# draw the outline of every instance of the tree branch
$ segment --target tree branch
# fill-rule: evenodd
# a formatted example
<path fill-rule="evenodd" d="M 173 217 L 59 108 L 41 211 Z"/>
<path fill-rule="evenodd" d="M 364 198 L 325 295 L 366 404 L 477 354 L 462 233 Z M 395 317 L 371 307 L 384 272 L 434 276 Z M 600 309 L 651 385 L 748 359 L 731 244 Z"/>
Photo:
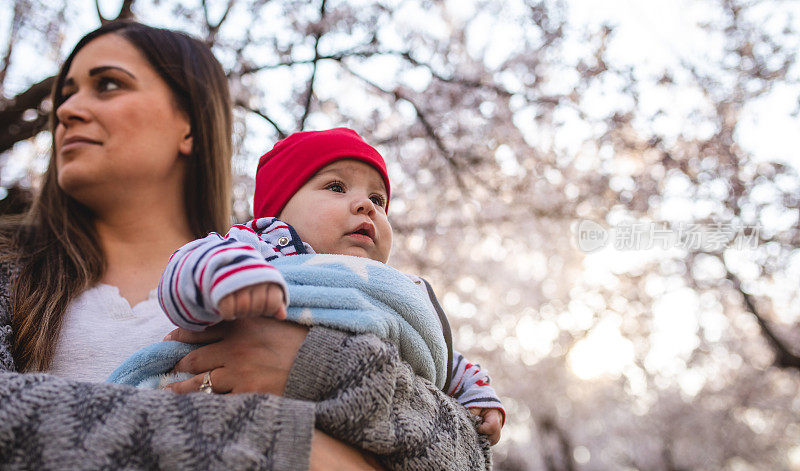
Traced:
<path fill-rule="evenodd" d="M 320 7 L 320 17 L 318 25 L 314 34 L 314 57 L 312 67 L 312 72 L 308 82 L 308 86 L 304 98 L 304 111 L 301 117 L 298 128 L 300 131 L 304 130 L 305 123 L 310 113 L 311 104 L 318 65 L 320 59 L 319 52 L 319 48 L 320 40 L 323 34 L 322 29 L 323 25 L 322 24 L 326 14 L 326 0 L 322 0 Z"/>
<path fill-rule="evenodd" d="M 439 228 L 445 231 L 457 230 L 464 227 L 467 223 L 472 226 L 482 227 L 512 224 L 518 230 L 520 220 L 532 220 L 549 223 L 568 223 L 574 221 L 574 208 L 567 206 L 555 206 L 546 210 L 535 208 L 525 208 L 521 211 L 504 214 L 488 214 L 484 212 L 480 212 L 467 220 L 460 219 L 447 224 L 440 222 L 434 214 L 428 218 L 419 220 L 408 218 L 392 222 L 392 226 L 395 233 L 404 234 L 410 234 L 420 229 L 425 230 Z"/>
<path fill-rule="evenodd" d="M 396 52 L 392 51 L 387 54 L 399 55 L 412 65 L 425 68 L 429 71 L 434 78 L 442 82 L 461 85 L 472 88 L 481 89 L 489 89 L 501 96 L 505 97 L 509 97 L 513 95 L 510 91 L 496 84 L 490 84 L 484 83 L 478 80 L 456 77 L 446 77 L 436 72 L 430 64 L 421 62 L 412 57 L 410 51 L 400 52 Z"/>
<path fill-rule="evenodd" d="M 2 60 L 2 69 L 0 69 L 0 92 L 4 89 L 4 83 L 7 72 L 11 62 L 11 57 L 22 21 L 23 13 L 22 9 L 23 9 L 24 2 L 16 2 L 15 4 L 13 17 L 9 35 L 8 44 Z"/>
<path fill-rule="evenodd" d="M 674 456 L 675 454 L 674 447 L 669 444 L 665 444 L 662 450 L 661 455 L 665 465 L 666 471 L 688 471 L 683 468 L 676 465 Z"/>
<path fill-rule="evenodd" d="M 775 365 L 779 367 L 800 369 L 800 356 L 795 355 L 784 342 L 777 335 L 756 306 L 753 296 L 743 290 L 740 279 L 725 266 L 726 272 L 726 278 L 732 282 L 736 290 L 742 295 L 747 311 L 751 313 L 755 318 L 761 329 L 768 341 L 775 351 L 776 357 L 774 361 Z"/>
<path fill-rule="evenodd" d="M 572 447 L 571 442 L 565 431 L 560 427 L 556 423 L 552 418 L 546 417 L 540 421 L 540 429 L 545 436 L 554 438 L 556 442 L 555 444 L 556 448 L 555 452 L 545 452 L 544 460 L 547 471 L 575 471 L 575 465 L 572 455 Z M 560 460 L 555 459 L 560 455 Z"/>
<path fill-rule="evenodd" d="M 417 60 L 411 56 L 410 51 L 382 50 L 362 50 L 360 46 L 333 54 L 319 55 L 315 44 L 315 58 L 306 60 L 292 60 L 263 65 L 249 67 L 242 69 L 242 75 L 252 74 L 260 71 L 295 65 L 314 63 L 325 60 L 340 62 L 345 58 L 350 57 L 369 58 L 375 56 L 396 56 L 402 58 L 412 65 L 424 68 L 430 72 L 433 78 L 442 82 L 465 86 L 471 88 L 491 90 L 503 97 L 511 97 L 513 93 L 497 84 L 485 83 L 478 80 L 456 77 L 446 77 L 435 71 L 431 65 Z"/>
<path fill-rule="evenodd" d="M 7 188 L 7 194 L 0 202 L 0 215 L 5 216 L 25 213 L 31 205 L 34 197 L 32 189 L 21 186 L 17 183 L 14 183 L 11 187 Z"/>
<path fill-rule="evenodd" d="M 41 102 L 49 96 L 52 87 L 55 81 L 55 77 L 49 77 L 33 85 L 23 92 L 11 99 L 0 101 L 0 153 L 9 149 L 17 142 L 31 137 L 46 128 L 49 114 L 41 109 Z M 26 119 L 25 112 L 31 109 L 37 113 L 31 119 Z"/>
<path fill-rule="evenodd" d="M 315 58 L 313 61 L 312 72 L 308 82 L 308 86 L 304 96 L 304 110 L 298 125 L 298 130 L 303 131 L 305 126 L 306 121 L 310 112 L 312 97 L 319 59 L 317 58 L 318 50 L 319 38 L 316 38 L 314 48 L 315 54 Z"/>
<path fill-rule="evenodd" d="M 235 105 L 245 110 L 253 113 L 257 115 L 267 121 L 276 131 L 281 140 L 289 135 L 279 127 L 277 123 L 268 116 L 262 112 L 249 106 L 241 101 L 236 101 Z"/>
<path fill-rule="evenodd" d="M 135 15 L 133 14 L 132 7 L 135 0 L 123 0 L 119 12 L 115 18 L 105 18 L 102 14 L 99 4 L 99 0 L 95 0 L 96 11 L 101 24 L 106 24 L 114 21 L 123 20 L 130 20 L 135 18 Z"/>
<path fill-rule="evenodd" d="M 323 60 L 329 60 L 340 61 L 345 57 L 357 56 L 360 57 L 369 57 L 382 54 L 382 52 L 374 51 L 363 52 L 349 51 L 346 51 L 329 55 L 315 55 L 313 59 L 290 60 L 278 62 L 272 64 L 244 67 L 241 73 L 242 76 L 259 72 L 265 70 L 269 70 L 284 67 L 305 64 L 311 64 Z"/>
<path fill-rule="evenodd" d="M 206 40 L 206 43 L 210 46 L 214 44 L 218 33 L 221 26 L 227 18 L 236 0 L 229 0 L 225 10 L 222 16 L 216 24 L 212 24 L 210 20 L 207 2 L 207 0 L 203 0 L 202 5 L 205 21 L 208 32 Z"/>
<path fill-rule="evenodd" d="M 121 6 L 120 11 L 115 20 L 123 20 L 134 19 L 135 17 L 132 10 L 133 4 L 135 0 L 124 0 Z"/>
<path fill-rule="evenodd" d="M 371 87 L 380 92 L 394 97 L 396 101 L 405 101 L 412 105 L 418 118 L 426 133 L 433 142 L 441 154 L 452 169 L 454 177 L 459 188 L 462 192 L 466 192 L 466 186 L 461 176 L 462 170 L 461 166 L 452 153 L 437 134 L 427 118 L 426 114 L 411 98 L 404 94 L 398 89 L 391 91 L 387 90 L 370 80 L 354 71 L 341 61 L 341 66 L 351 74 L 358 78 Z"/>
<path fill-rule="evenodd" d="M 109 20 L 104 17 L 101 12 L 99 4 L 99 0 L 95 0 L 96 11 L 101 24 L 105 24 L 109 22 Z"/>

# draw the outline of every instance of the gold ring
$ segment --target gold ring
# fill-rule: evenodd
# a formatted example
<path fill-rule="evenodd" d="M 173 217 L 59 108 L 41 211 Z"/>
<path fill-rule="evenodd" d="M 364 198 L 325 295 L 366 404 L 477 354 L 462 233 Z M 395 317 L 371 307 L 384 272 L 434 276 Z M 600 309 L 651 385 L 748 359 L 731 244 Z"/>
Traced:
<path fill-rule="evenodd" d="M 199 391 L 208 394 L 214 394 L 213 387 L 210 375 L 210 371 L 206 371 L 204 375 L 202 383 L 199 387 Z"/>

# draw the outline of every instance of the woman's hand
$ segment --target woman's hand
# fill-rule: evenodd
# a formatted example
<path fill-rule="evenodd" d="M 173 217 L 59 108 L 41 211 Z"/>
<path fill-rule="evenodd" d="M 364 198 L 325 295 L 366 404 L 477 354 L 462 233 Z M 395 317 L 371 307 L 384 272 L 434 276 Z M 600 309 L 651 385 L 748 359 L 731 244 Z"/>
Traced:
<path fill-rule="evenodd" d="M 312 438 L 311 450 L 309 466 L 309 471 L 382 471 L 383 469 L 374 457 L 365 452 L 361 452 L 356 449 L 315 429 Z"/>
<path fill-rule="evenodd" d="M 191 343 L 210 343 L 191 352 L 175 365 L 174 371 L 191 373 L 197 375 L 187 380 L 171 384 L 168 388 L 177 393 L 198 392 L 208 371 L 212 390 L 216 393 L 238 393 L 255 392 L 282 395 L 296 355 L 308 332 L 308 328 L 294 323 L 261 317 L 256 317 L 228 322 L 223 322 L 201 332 L 193 332 L 181 329 L 173 330 L 165 339 Z"/>

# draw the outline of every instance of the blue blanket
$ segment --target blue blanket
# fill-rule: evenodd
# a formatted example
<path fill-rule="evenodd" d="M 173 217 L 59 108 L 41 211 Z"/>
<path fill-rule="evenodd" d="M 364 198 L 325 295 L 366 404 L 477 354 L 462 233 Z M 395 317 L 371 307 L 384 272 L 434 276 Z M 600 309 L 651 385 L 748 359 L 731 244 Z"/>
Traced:
<path fill-rule="evenodd" d="M 287 281 L 290 301 L 287 311 L 287 319 L 301 324 L 324 326 L 359 334 L 371 333 L 396 345 L 404 361 L 411 365 L 415 372 L 442 388 L 447 374 L 447 349 L 438 317 L 430 305 L 424 290 L 419 289 L 406 275 L 382 263 L 369 259 L 344 255 L 313 254 L 283 257 L 270 262 L 280 270 Z M 178 361 L 197 346 L 173 342 L 160 342 L 137 351 L 113 372 L 106 382 L 132 385 L 145 388 L 157 388 L 168 382 L 186 379 L 187 375 L 164 378 Z"/>

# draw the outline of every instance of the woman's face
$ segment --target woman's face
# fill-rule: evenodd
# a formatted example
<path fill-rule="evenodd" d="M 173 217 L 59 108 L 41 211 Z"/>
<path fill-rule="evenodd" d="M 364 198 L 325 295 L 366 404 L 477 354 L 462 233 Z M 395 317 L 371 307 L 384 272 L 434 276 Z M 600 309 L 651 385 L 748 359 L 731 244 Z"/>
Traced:
<path fill-rule="evenodd" d="M 55 150 L 58 184 L 67 193 L 90 208 L 147 195 L 151 197 L 167 185 L 183 185 L 184 165 L 182 156 L 191 153 L 192 143 L 188 118 L 176 105 L 171 90 L 136 47 L 122 37 L 114 34 L 106 34 L 91 41 L 76 54 L 66 75 L 62 91 L 63 101 L 56 111 L 58 123 L 55 129 Z"/>

